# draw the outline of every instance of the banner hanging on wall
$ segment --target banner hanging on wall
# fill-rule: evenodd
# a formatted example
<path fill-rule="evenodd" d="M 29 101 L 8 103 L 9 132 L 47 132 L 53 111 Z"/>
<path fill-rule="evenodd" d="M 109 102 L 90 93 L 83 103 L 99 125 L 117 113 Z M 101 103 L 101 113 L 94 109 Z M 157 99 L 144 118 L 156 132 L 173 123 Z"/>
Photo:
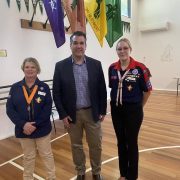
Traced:
<path fill-rule="evenodd" d="M 41 14 L 43 14 L 43 0 L 40 0 L 39 2 L 39 6 Z"/>
<path fill-rule="evenodd" d="M 36 9 L 37 3 L 38 0 L 31 0 L 32 2 L 33 8 L 35 13 L 36 13 Z"/>
<path fill-rule="evenodd" d="M 106 0 L 106 4 L 107 12 L 106 10 L 107 20 L 107 32 L 106 39 L 110 47 L 112 47 L 115 41 L 117 41 L 123 34 L 123 25 L 121 19 L 121 2 L 118 0 Z"/>
<path fill-rule="evenodd" d="M 10 7 L 10 0 L 7 0 L 8 7 Z"/>
<path fill-rule="evenodd" d="M 81 31 L 86 32 L 86 22 L 84 6 L 84 0 L 63 0 L 63 5 L 67 15 L 70 25 L 70 33 L 72 33 L 76 31 Z M 68 30 L 67 32 L 69 32 Z"/>
<path fill-rule="evenodd" d="M 21 9 L 21 0 L 16 0 L 16 2 L 18 7 L 19 13 Z"/>
<path fill-rule="evenodd" d="M 92 28 L 102 48 L 103 44 L 103 40 L 105 36 L 107 33 L 107 26 L 106 15 L 106 11 L 105 0 L 85 0 L 85 11 L 86 17 Z"/>
<path fill-rule="evenodd" d="M 24 0 L 27 11 L 28 13 L 29 11 L 29 0 Z"/>
<path fill-rule="evenodd" d="M 54 35 L 55 43 L 56 41 L 56 46 L 58 47 L 62 46 L 65 42 L 65 38 L 64 21 L 64 15 L 63 10 L 61 4 L 61 0 L 52 0 L 54 1 L 48 0 L 44 0 L 44 6 L 46 11 L 47 17 L 48 15 L 49 21 Z"/>

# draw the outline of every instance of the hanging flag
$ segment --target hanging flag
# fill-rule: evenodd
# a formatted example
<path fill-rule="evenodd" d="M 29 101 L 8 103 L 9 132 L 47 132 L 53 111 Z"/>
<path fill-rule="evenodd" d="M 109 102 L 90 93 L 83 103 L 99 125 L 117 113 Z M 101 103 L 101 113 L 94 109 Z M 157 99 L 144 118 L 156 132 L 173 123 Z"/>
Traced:
<path fill-rule="evenodd" d="M 65 38 L 64 21 L 64 17 L 63 10 L 61 6 L 61 0 L 44 0 L 44 5 L 47 15 L 49 19 L 50 24 L 53 32 L 56 44 L 57 48 L 58 47 L 62 46 L 65 42 Z"/>
<path fill-rule="evenodd" d="M 21 0 L 16 0 L 19 11 L 21 10 Z"/>
<path fill-rule="evenodd" d="M 106 0 L 106 7 L 107 13 L 106 11 L 107 21 L 107 32 L 106 39 L 110 47 L 112 47 L 115 41 L 117 41 L 123 34 L 123 24 L 121 20 L 121 1 L 119 0 Z"/>
<path fill-rule="evenodd" d="M 43 14 L 43 0 L 40 0 L 39 2 L 39 6 L 41 14 Z"/>
<path fill-rule="evenodd" d="M 81 31 L 86 32 L 86 22 L 84 6 L 84 0 L 63 0 L 63 5 L 67 15 L 70 25 L 70 29 L 71 33 L 75 32 L 76 31 Z"/>
<path fill-rule="evenodd" d="M 105 0 L 84 0 L 85 4 L 85 11 L 86 17 L 92 28 L 101 46 L 103 46 L 103 39 L 107 33 L 107 26 L 106 15 L 106 11 Z"/>
<path fill-rule="evenodd" d="M 29 11 L 29 0 L 24 0 L 27 11 L 28 13 Z"/>
<path fill-rule="evenodd" d="M 40 1 L 38 0 L 31 0 L 32 2 L 33 8 L 35 13 L 36 13 L 37 1 Z"/>
<path fill-rule="evenodd" d="M 10 0 L 7 0 L 8 7 L 10 7 Z"/>

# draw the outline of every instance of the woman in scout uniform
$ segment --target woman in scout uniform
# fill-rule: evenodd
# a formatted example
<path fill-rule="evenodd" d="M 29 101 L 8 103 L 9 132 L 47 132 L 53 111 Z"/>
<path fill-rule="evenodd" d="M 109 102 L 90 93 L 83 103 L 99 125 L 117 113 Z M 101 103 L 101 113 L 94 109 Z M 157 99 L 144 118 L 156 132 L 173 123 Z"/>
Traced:
<path fill-rule="evenodd" d="M 6 109 L 7 107 L 7 114 L 12 122 L 15 124 L 15 134 L 17 138 L 19 138 L 23 150 L 24 156 L 23 162 L 24 166 L 23 180 L 32 180 L 35 165 L 35 161 L 36 153 L 37 149 L 44 162 L 45 166 L 47 170 L 47 179 L 51 180 L 55 179 L 55 169 L 54 160 L 51 148 L 50 138 L 51 128 L 52 130 L 50 119 L 51 110 L 52 104 L 52 100 L 50 90 L 47 84 L 39 80 L 37 76 L 40 72 L 40 67 L 38 61 L 34 58 L 29 58 L 25 59 L 21 67 L 23 71 L 25 76 L 23 80 L 16 83 L 12 85 L 7 102 Z"/>
<path fill-rule="evenodd" d="M 117 139 L 119 160 L 119 165 L 121 177 L 120 176 L 119 180 L 126 180 L 124 179 L 132 180 L 136 180 L 138 177 L 138 135 L 143 118 L 143 107 L 147 101 L 149 97 L 152 87 L 149 79 L 150 73 L 147 67 L 143 64 L 137 61 L 130 57 L 130 53 L 132 49 L 129 40 L 123 37 L 117 44 L 116 50 L 119 60 L 111 65 L 109 68 L 109 86 L 111 89 L 111 112 L 113 124 L 115 131 Z"/>

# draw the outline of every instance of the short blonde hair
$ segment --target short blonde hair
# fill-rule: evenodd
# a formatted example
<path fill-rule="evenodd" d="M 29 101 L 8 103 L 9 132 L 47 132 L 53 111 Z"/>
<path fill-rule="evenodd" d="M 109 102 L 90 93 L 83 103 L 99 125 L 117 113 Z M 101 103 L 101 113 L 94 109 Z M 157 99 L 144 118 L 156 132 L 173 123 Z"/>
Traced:
<path fill-rule="evenodd" d="M 24 60 L 21 66 L 21 69 L 24 71 L 25 64 L 28 62 L 32 62 L 35 66 L 39 75 L 40 71 L 41 73 L 41 69 L 38 61 L 36 61 L 38 60 L 32 57 L 29 57 L 25 59 Z"/>
<path fill-rule="evenodd" d="M 126 42 L 128 45 L 130 49 L 130 51 L 132 51 L 132 47 L 130 41 L 126 38 L 122 38 L 117 42 L 116 49 L 117 49 L 118 44 L 121 42 Z"/>

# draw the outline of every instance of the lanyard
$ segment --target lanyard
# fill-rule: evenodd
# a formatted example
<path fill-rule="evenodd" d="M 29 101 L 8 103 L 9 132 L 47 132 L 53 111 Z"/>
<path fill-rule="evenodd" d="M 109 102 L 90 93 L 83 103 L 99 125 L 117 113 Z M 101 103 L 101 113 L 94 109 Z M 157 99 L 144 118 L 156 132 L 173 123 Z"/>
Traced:
<path fill-rule="evenodd" d="M 123 81 L 130 69 L 128 69 L 121 78 L 121 74 L 120 71 L 117 71 L 119 80 L 117 93 L 116 102 L 116 106 L 118 106 L 118 100 L 120 96 L 120 103 L 122 106 L 122 93 Z"/>
<path fill-rule="evenodd" d="M 30 95 L 29 97 L 26 89 L 25 86 L 22 86 L 24 95 L 27 103 L 28 103 L 29 106 L 38 88 L 38 87 L 36 84 L 35 86 L 30 94 Z"/>

